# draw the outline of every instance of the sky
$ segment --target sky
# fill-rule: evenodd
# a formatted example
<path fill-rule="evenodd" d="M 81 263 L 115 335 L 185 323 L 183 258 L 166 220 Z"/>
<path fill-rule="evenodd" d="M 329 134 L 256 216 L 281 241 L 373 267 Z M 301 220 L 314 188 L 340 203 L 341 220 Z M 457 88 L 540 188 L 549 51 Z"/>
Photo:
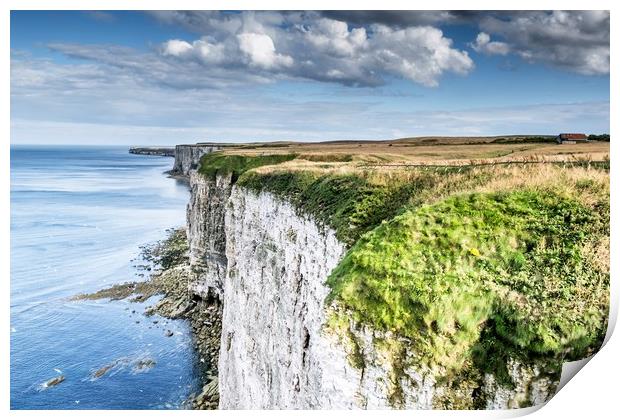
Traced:
<path fill-rule="evenodd" d="M 11 11 L 11 144 L 80 144 L 167 145 L 205 141 L 238 142 L 295 140 L 299 141 L 387 139 L 415 136 L 466 136 L 526 134 L 556 134 L 560 132 L 609 133 L 610 68 L 609 11 L 466 12 L 428 11 L 219 12 L 215 11 Z"/>

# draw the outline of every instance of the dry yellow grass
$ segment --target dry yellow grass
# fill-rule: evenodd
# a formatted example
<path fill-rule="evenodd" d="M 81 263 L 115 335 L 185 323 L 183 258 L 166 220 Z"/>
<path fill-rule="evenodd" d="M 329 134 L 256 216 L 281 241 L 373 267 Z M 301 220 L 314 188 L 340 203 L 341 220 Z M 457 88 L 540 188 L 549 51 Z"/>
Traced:
<path fill-rule="evenodd" d="M 294 153 L 299 155 L 299 159 L 331 161 L 347 159 L 357 162 L 373 163 L 446 164 L 467 164 L 474 160 L 496 161 L 531 160 L 548 160 L 561 161 L 579 159 L 602 160 L 609 156 L 609 142 L 592 142 L 581 144 L 534 143 L 528 142 L 507 144 L 497 143 L 484 143 L 462 144 L 465 140 L 472 141 L 477 138 L 458 138 L 451 144 L 424 145 L 424 143 L 400 140 L 375 142 L 354 142 L 298 143 L 285 143 L 245 145 L 226 149 L 225 153 L 251 155 L 289 154 Z"/>
<path fill-rule="evenodd" d="M 450 165 L 446 167 L 426 166 L 373 166 L 357 162 L 335 163 L 320 163 L 297 159 L 276 165 L 259 167 L 253 170 L 260 173 L 300 171 L 309 172 L 319 175 L 342 175 L 357 174 L 377 185 L 388 185 L 412 182 L 425 176 L 432 176 L 435 180 L 435 189 L 421 193 L 424 197 L 418 196 L 419 200 L 429 203 L 440 200 L 456 192 L 463 193 L 511 191 L 518 189 L 533 189 L 547 191 L 554 190 L 577 198 L 585 205 L 589 207 L 600 201 L 601 195 L 609 196 L 610 190 L 609 172 L 595 167 L 554 164 L 557 159 L 542 160 L 537 156 L 537 163 L 526 163 L 515 161 L 506 164 L 471 166 L 466 168 Z M 482 163 L 493 163 L 492 159 Z"/>
<path fill-rule="evenodd" d="M 481 188 L 479 192 L 489 192 L 504 191 L 525 188 L 534 188 L 538 189 L 554 187 L 560 187 L 572 196 L 579 197 L 584 204 L 591 205 L 602 194 L 609 195 L 609 173 L 598 169 L 590 169 L 582 167 L 576 167 L 564 168 L 560 166 L 542 164 L 525 167 L 518 165 L 511 167 L 494 167 L 495 176 Z M 590 195 L 589 191 L 596 191 L 596 195 Z"/>
<path fill-rule="evenodd" d="M 511 191 L 521 189 L 534 189 L 542 192 L 555 191 L 577 198 L 590 208 L 601 201 L 601 197 L 609 197 L 609 171 L 591 162 L 609 162 L 609 142 L 592 142 L 584 144 L 561 145 L 550 143 L 494 144 L 465 144 L 421 146 L 392 146 L 385 142 L 334 142 L 315 144 L 266 144 L 226 148 L 225 154 L 254 156 L 280 154 L 296 154 L 295 158 L 275 165 L 260 166 L 251 170 L 260 174 L 301 171 L 320 176 L 324 175 L 339 176 L 356 174 L 375 185 L 384 186 L 415 183 L 432 177 L 433 188 L 420 191 L 416 195 L 418 202 L 431 203 L 456 193 Z"/>

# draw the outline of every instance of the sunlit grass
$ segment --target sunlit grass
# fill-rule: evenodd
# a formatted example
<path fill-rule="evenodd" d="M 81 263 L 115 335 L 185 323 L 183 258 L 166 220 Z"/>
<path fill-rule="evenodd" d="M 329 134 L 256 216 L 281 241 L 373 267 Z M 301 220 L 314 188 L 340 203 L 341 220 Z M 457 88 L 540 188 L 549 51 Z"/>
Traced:
<path fill-rule="evenodd" d="M 363 369 L 365 358 L 350 328 L 349 318 L 388 335 L 380 345 L 392 364 L 391 383 L 398 384 L 398 377 L 411 361 L 400 360 L 406 349 L 412 351 L 420 364 L 443 375 L 453 386 L 460 377 L 479 381 L 481 372 L 493 373 L 498 380 L 510 383 L 506 369 L 508 357 L 526 361 L 545 358 L 548 368 L 558 372 L 562 361 L 586 357 L 598 349 L 606 331 L 609 302 L 609 156 L 527 155 L 497 166 L 498 159 L 434 160 L 432 166 L 385 166 L 396 155 L 346 154 L 332 150 L 329 154 L 230 155 L 205 157 L 200 171 L 210 177 L 223 172 L 235 174 L 236 185 L 257 192 L 268 192 L 292 204 L 302 215 L 312 217 L 318 224 L 335 230 L 337 238 L 351 248 L 329 278 L 331 307 L 337 309 L 330 317 L 330 326 L 343 335 L 351 354 L 349 358 L 353 366 Z M 389 396 L 396 402 L 401 396 L 395 384 Z M 537 145 L 537 150 L 555 146 Z"/>

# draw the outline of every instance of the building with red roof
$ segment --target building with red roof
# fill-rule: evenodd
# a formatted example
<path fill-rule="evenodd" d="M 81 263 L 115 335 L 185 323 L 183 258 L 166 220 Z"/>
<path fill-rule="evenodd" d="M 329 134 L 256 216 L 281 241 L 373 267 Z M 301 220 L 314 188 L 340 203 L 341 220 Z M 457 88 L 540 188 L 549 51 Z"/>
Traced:
<path fill-rule="evenodd" d="M 560 144 L 568 144 L 583 143 L 588 141 L 586 134 L 580 133 L 562 133 L 557 136 L 556 140 Z"/>

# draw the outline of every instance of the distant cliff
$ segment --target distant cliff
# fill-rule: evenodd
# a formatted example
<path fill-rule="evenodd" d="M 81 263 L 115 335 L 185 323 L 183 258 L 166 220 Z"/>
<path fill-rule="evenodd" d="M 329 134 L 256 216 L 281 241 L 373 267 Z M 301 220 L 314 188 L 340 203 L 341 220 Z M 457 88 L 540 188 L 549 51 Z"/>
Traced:
<path fill-rule="evenodd" d="M 231 145 L 214 143 L 199 143 L 195 144 L 189 144 L 177 145 L 173 148 L 161 147 L 130 147 L 129 153 L 133 154 L 162 156 L 175 157 L 174 165 L 169 174 L 189 178 L 189 172 L 193 169 L 197 169 L 201 156 L 220 150 Z"/>
<path fill-rule="evenodd" d="M 220 150 L 227 145 L 213 143 L 209 144 L 203 143 L 197 144 L 176 145 L 174 153 L 175 161 L 171 174 L 189 177 L 189 171 L 192 169 L 197 169 L 201 156 Z"/>
<path fill-rule="evenodd" d="M 173 157 L 175 156 L 175 148 L 157 147 L 130 147 L 129 152 L 130 154 L 151 155 Z"/>

